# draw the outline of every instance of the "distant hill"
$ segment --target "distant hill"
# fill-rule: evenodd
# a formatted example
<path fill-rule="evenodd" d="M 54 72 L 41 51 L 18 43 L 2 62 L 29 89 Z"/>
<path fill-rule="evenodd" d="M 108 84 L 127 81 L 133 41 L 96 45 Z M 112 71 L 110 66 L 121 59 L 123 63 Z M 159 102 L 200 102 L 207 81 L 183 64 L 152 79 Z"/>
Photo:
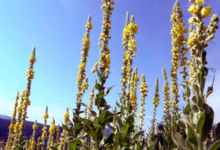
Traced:
<path fill-rule="evenodd" d="M 10 116 L 2 115 L 0 113 L 0 118 L 4 119 L 11 120 L 11 117 Z"/>

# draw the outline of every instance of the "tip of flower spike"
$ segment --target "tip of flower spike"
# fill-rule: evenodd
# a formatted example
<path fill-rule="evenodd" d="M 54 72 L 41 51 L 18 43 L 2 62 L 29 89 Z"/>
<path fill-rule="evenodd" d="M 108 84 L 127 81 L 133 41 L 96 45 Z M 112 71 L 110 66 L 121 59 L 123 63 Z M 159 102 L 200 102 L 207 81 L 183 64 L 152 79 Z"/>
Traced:
<path fill-rule="evenodd" d="M 35 57 L 35 48 L 36 50 L 35 46 L 33 49 L 33 53 L 32 53 Z"/>

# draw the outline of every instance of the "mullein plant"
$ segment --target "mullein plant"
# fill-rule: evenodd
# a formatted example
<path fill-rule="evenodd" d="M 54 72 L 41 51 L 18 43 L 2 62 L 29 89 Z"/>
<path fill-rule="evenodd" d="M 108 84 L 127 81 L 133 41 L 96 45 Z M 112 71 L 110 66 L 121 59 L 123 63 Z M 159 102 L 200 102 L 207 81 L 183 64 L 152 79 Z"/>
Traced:
<path fill-rule="evenodd" d="M 40 143 L 41 147 L 41 150 L 45 150 L 45 140 L 46 140 L 48 136 L 47 131 L 47 119 L 49 118 L 48 111 L 48 107 L 47 105 L 45 112 L 43 116 L 44 120 L 44 125 L 42 129 L 42 133 L 41 138 L 42 142 Z"/>
<path fill-rule="evenodd" d="M 81 62 L 79 66 L 79 70 L 77 78 L 78 79 L 76 84 L 77 84 L 78 89 L 76 106 L 78 107 L 75 109 L 73 109 L 73 122 L 74 123 L 70 122 L 69 117 L 65 119 L 67 121 L 68 119 L 68 124 L 63 124 L 62 126 L 64 130 L 62 135 L 66 137 L 62 138 L 62 143 L 68 143 L 68 147 L 69 149 L 76 148 L 82 145 L 85 146 L 87 146 L 83 144 L 83 141 L 81 140 L 83 131 L 82 132 L 83 126 L 83 125 L 80 119 L 80 114 L 84 112 L 85 111 L 80 111 L 81 106 L 82 102 L 82 98 L 86 90 L 88 90 L 89 85 L 88 83 L 88 79 L 86 76 L 86 71 L 85 69 L 87 61 L 88 54 L 90 47 L 90 30 L 91 30 L 93 26 L 91 23 L 91 15 L 89 15 L 87 23 L 85 27 L 86 27 L 86 32 L 82 41 L 83 48 L 82 49 L 82 55 Z M 66 144 L 62 145 L 65 146 L 65 145 Z M 63 134 L 66 133 L 65 135 Z"/>
<path fill-rule="evenodd" d="M 21 118 L 19 126 L 19 134 L 17 139 L 15 140 L 18 140 L 14 143 L 16 143 L 16 148 L 20 150 L 23 150 L 25 146 L 24 131 L 25 125 L 25 121 L 27 117 L 28 119 L 27 112 L 27 107 L 30 106 L 31 102 L 29 99 L 30 94 L 31 96 L 30 90 L 31 92 L 31 83 L 33 78 L 34 80 L 34 74 L 35 72 L 33 70 L 33 66 L 36 61 L 35 52 L 35 47 L 34 47 L 32 55 L 29 57 L 30 65 L 26 75 L 27 75 L 27 86 L 25 90 L 25 95 L 23 97 L 23 101 L 21 107 L 22 111 Z"/>
<path fill-rule="evenodd" d="M 9 131 L 8 138 L 5 148 L 7 150 L 11 149 L 11 147 L 13 144 L 13 142 L 15 134 L 13 134 L 14 131 L 15 121 L 17 110 L 19 96 L 19 92 L 18 92 L 15 98 L 16 98 L 15 104 L 13 105 L 15 105 L 14 108 L 12 115 L 11 123 L 9 127 Z"/>
<path fill-rule="evenodd" d="M 172 47 L 173 45 L 172 53 L 173 57 L 172 60 L 172 64 L 171 75 L 172 79 L 171 84 L 170 91 L 172 91 L 173 107 L 173 119 L 174 117 L 173 123 L 176 124 L 178 119 L 180 119 L 180 115 L 178 112 L 179 109 L 178 106 L 179 99 L 178 99 L 180 96 L 178 94 L 179 89 L 177 81 L 178 80 L 177 76 L 177 72 L 179 67 L 180 54 L 180 50 L 185 52 L 186 53 L 188 49 L 186 49 L 182 46 L 188 41 L 186 40 L 183 34 L 186 33 L 187 33 L 187 28 L 184 29 L 184 27 L 185 23 L 182 23 L 183 19 L 182 20 L 183 15 L 178 1 L 176 1 L 173 7 L 173 13 L 171 17 L 172 27 L 171 33 L 172 37 Z"/>
<path fill-rule="evenodd" d="M 55 120 L 53 117 L 53 119 L 50 126 L 49 130 L 49 134 L 47 144 L 47 149 L 51 149 L 49 148 L 54 146 L 54 136 L 56 128 L 55 124 Z"/>
<path fill-rule="evenodd" d="M 191 59 L 190 60 L 190 67 L 189 69 L 193 72 L 189 73 L 192 77 L 189 79 L 190 87 L 192 91 L 192 98 L 187 104 L 183 111 L 183 121 L 179 120 L 179 125 L 184 129 L 187 137 L 184 141 L 183 137 L 177 132 L 173 131 L 173 139 L 177 146 L 181 149 L 200 150 L 204 150 L 206 149 L 211 150 L 215 150 L 220 147 L 219 132 L 216 131 L 216 137 L 211 141 L 208 137 L 212 128 L 213 121 L 214 117 L 214 112 L 212 108 L 207 104 L 207 99 L 209 95 L 213 92 L 213 85 L 209 87 L 207 92 L 208 93 L 204 94 L 204 90 L 206 78 L 208 74 L 208 68 L 204 66 L 208 63 L 206 59 L 207 52 L 204 50 L 208 46 L 207 42 L 213 39 L 216 29 L 218 29 L 217 23 L 219 22 L 219 17 L 215 13 L 211 18 L 208 28 L 204 26 L 203 19 L 210 16 L 212 7 L 209 5 L 204 7 L 204 0 L 190 0 L 191 4 L 192 3 L 188 10 L 193 16 L 189 19 L 190 27 L 189 34 L 189 38 L 187 43 L 190 50 Z M 189 89 L 188 93 L 190 96 L 191 92 Z"/>
<path fill-rule="evenodd" d="M 125 116 L 125 114 L 123 110 L 123 108 L 126 109 L 126 95 L 127 81 L 126 79 L 127 73 L 125 68 L 127 67 L 127 60 L 125 58 L 126 54 L 128 50 L 128 46 L 129 36 L 127 36 L 127 27 L 129 23 L 129 12 L 127 12 L 126 16 L 125 27 L 123 31 L 123 39 L 122 37 L 123 42 L 122 44 L 124 47 L 123 63 L 124 66 L 122 68 L 123 72 L 121 73 L 122 77 L 121 82 L 123 83 L 122 86 L 122 92 L 120 98 L 122 105 L 120 106 L 122 114 L 121 115 Z"/>
<path fill-rule="evenodd" d="M 113 136 L 111 135 L 108 137 L 106 141 L 104 141 L 104 130 L 107 124 L 112 123 L 114 114 L 108 110 L 110 107 L 104 98 L 109 92 L 112 88 L 113 87 L 105 89 L 104 85 L 106 81 L 109 76 L 110 64 L 110 55 L 109 57 L 110 49 L 108 48 L 109 40 L 111 37 L 110 33 L 111 25 L 110 17 L 112 14 L 112 10 L 114 10 L 115 9 L 111 6 L 114 5 L 114 1 L 110 0 L 103 0 L 104 4 L 101 7 L 102 10 L 104 10 L 103 18 L 103 22 L 101 35 L 102 36 L 98 39 L 103 42 L 99 42 L 97 45 L 101 47 L 100 52 L 100 58 L 98 63 L 95 63 L 93 70 L 92 68 L 92 73 L 98 72 L 97 73 L 97 74 L 99 78 L 99 82 L 96 81 L 95 87 L 98 91 L 96 95 L 95 96 L 95 104 L 97 107 L 98 112 L 97 113 L 88 107 L 86 104 L 82 103 L 84 106 L 88 108 L 91 112 L 92 116 L 90 119 L 80 118 L 80 120 L 84 123 L 83 125 L 83 129 L 86 133 L 86 136 L 90 136 L 92 141 L 90 142 L 94 143 L 93 147 L 92 148 L 96 150 L 103 148 L 110 148 L 113 141 Z"/>
<path fill-rule="evenodd" d="M 155 127 L 156 115 L 156 110 L 159 104 L 160 97 L 159 92 L 159 87 L 158 78 L 156 78 L 156 83 L 155 92 L 153 100 L 154 110 L 153 118 L 151 122 L 151 126 L 149 130 L 149 133 L 147 135 L 147 144 L 146 146 L 147 150 L 153 150 L 155 145 L 157 141 L 155 140 L 153 140 L 155 131 Z"/>
<path fill-rule="evenodd" d="M 172 127 L 171 112 L 170 108 L 171 110 L 172 101 L 170 99 L 169 86 L 166 70 L 165 72 L 165 68 L 162 68 L 163 75 L 164 81 L 163 91 L 164 105 L 164 114 L 163 118 L 165 122 L 165 124 L 162 129 L 158 129 L 159 133 L 162 133 L 163 135 L 163 143 L 164 144 L 160 143 L 163 147 L 164 150 L 169 150 L 175 148 L 176 148 L 176 146 L 172 139 L 171 133 Z"/>
<path fill-rule="evenodd" d="M 28 150 L 32 150 L 35 149 L 36 145 L 35 147 L 36 143 L 35 139 L 37 128 L 38 130 L 37 120 L 35 120 L 35 122 L 33 126 L 32 125 L 33 131 L 32 136 L 30 140 L 29 141 L 29 145 Z"/>

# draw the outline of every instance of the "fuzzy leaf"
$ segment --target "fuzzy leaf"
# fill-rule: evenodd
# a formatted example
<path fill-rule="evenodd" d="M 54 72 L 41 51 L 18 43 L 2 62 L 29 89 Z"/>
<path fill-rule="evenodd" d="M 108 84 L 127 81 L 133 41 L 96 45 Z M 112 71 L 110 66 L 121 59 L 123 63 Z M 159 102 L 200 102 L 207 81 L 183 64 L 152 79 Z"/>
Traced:
<path fill-rule="evenodd" d="M 189 102 L 183 110 L 185 110 L 182 112 L 186 115 L 189 115 L 191 111 Z"/>
<path fill-rule="evenodd" d="M 193 146 L 191 144 L 188 140 L 187 138 L 185 142 L 186 144 L 186 145 L 190 150 L 194 150 Z"/>
<path fill-rule="evenodd" d="M 212 128 L 213 121 L 214 117 L 214 112 L 212 108 L 208 105 L 204 103 L 204 111 L 199 119 L 198 123 L 197 124 L 197 129 L 196 127 L 197 133 L 199 133 L 200 134 L 202 142 L 205 141 L 209 134 Z"/>
<path fill-rule="evenodd" d="M 63 124 L 62 123 L 62 127 L 64 130 L 69 132 L 67 125 Z"/>
<path fill-rule="evenodd" d="M 97 141 L 101 141 L 102 140 L 104 136 L 104 132 L 102 126 L 100 125 L 96 125 L 95 127 L 94 134 L 95 132 L 95 136 L 94 136 Z"/>
<path fill-rule="evenodd" d="M 113 143 L 113 139 L 115 134 L 113 133 L 111 133 L 106 140 L 105 139 L 104 145 L 107 144 L 112 144 Z"/>
<path fill-rule="evenodd" d="M 83 118 L 80 117 L 80 120 L 89 126 L 92 126 L 93 124 L 93 122 L 91 120 Z"/>
<path fill-rule="evenodd" d="M 50 147 L 51 150 L 59 150 L 55 147 Z"/>
<path fill-rule="evenodd" d="M 220 140 L 216 140 L 218 141 L 214 141 L 216 142 L 212 144 L 208 150 L 218 150 L 216 149 L 220 148 Z"/>
<path fill-rule="evenodd" d="M 131 139 L 131 141 L 137 138 L 145 132 L 146 131 L 140 131 L 134 135 Z"/>
<path fill-rule="evenodd" d="M 126 134 L 128 133 L 117 133 L 114 137 L 118 139 L 119 145 L 122 147 L 129 147 L 130 145 L 130 140 L 128 135 Z"/>
<path fill-rule="evenodd" d="M 124 126 L 124 130 L 122 131 L 126 132 L 131 133 L 134 127 L 134 119 L 133 115 L 129 115 L 126 119 L 125 125 Z"/>
<path fill-rule="evenodd" d="M 105 96 L 109 94 L 110 90 L 115 86 L 113 85 L 112 87 L 108 88 L 104 91 L 104 94 Z"/>
<path fill-rule="evenodd" d="M 83 128 L 83 124 L 80 123 L 76 124 L 76 125 L 73 130 L 73 137 L 76 138 L 77 136 Z"/>
<path fill-rule="evenodd" d="M 182 150 L 188 150 L 188 148 L 187 148 L 183 138 L 181 134 L 172 130 L 171 134 L 172 136 L 172 138 L 175 143 L 178 147 L 179 148 Z"/>
<path fill-rule="evenodd" d="M 113 113 L 109 112 L 111 111 L 105 110 L 104 110 L 99 117 L 97 122 L 99 123 L 97 124 L 101 124 L 102 126 L 102 124 L 111 123 L 113 120 Z"/>
<path fill-rule="evenodd" d="M 178 125 L 185 130 L 186 126 L 185 128 L 185 123 L 183 121 L 179 120 L 178 121 Z"/>
<path fill-rule="evenodd" d="M 188 141 L 196 147 L 198 147 L 197 136 L 195 135 L 197 135 L 193 128 L 188 124 L 186 124 L 186 132 Z"/>
<path fill-rule="evenodd" d="M 220 123 L 217 123 L 215 127 L 215 138 L 214 139 L 215 141 L 220 139 Z"/>

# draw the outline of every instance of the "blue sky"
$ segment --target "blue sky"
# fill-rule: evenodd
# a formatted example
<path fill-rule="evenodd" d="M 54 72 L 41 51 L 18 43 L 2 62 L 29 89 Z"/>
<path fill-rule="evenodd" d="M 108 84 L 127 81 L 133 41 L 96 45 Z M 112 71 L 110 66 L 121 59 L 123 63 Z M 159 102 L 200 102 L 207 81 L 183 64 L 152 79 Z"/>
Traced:
<path fill-rule="evenodd" d="M 34 66 L 35 77 L 32 83 L 30 100 L 32 105 L 28 108 L 28 120 L 33 121 L 37 119 L 39 123 L 43 123 L 43 116 L 46 106 L 49 106 L 49 124 L 54 116 L 57 124 L 62 122 L 66 107 L 75 108 L 75 102 L 77 89 L 76 82 L 77 74 L 81 56 L 81 42 L 85 32 L 85 26 L 89 14 L 91 14 L 93 27 L 91 31 L 91 47 L 86 68 L 90 86 L 84 97 L 83 102 L 89 103 L 89 94 L 95 82 L 95 75 L 90 73 L 95 62 L 99 61 L 99 54 L 98 39 L 100 35 L 102 23 L 102 11 L 100 8 L 103 3 L 101 0 L 45 0 L 32 1 L 26 0 L 21 1 L 10 0 L 0 2 L 0 57 L 0 114 L 11 116 L 13 110 L 15 98 L 18 91 L 21 93 L 26 87 L 27 80 L 25 75 L 29 65 L 28 59 L 32 52 L 33 47 L 36 46 L 36 53 L 37 61 Z M 121 89 L 121 72 L 123 52 L 122 39 L 122 32 L 124 27 L 126 12 L 129 11 L 130 15 L 134 15 L 135 21 L 139 28 L 138 33 L 135 37 L 138 50 L 134 59 L 134 63 L 133 67 L 138 66 L 138 74 L 146 74 L 146 81 L 149 87 L 149 95 L 146 99 L 146 103 L 145 108 L 146 112 L 145 123 L 145 129 L 150 125 L 150 120 L 153 113 L 153 108 L 152 101 L 155 89 L 155 78 L 159 77 L 159 88 L 161 101 L 157 113 L 157 122 L 161 121 L 163 113 L 163 84 L 162 67 L 165 67 L 170 82 L 169 74 L 171 67 L 171 61 L 172 57 L 171 50 L 172 49 L 170 32 L 172 25 L 170 18 L 175 0 L 164 1 L 160 0 L 149 1 L 143 0 L 120 0 L 115 2 L 113 14 L 111 18 L 112 24 L 112 28 L 110 32 L 112 38 L 109 43 L 111 62 L 111 74 L 105 86 L 109 87 L 115 84 L 114 88 L 107 97 L 107 101 L 111 106 L 115 106 L 115 100 L 119 98 L 118 94 Z M 214 87 L 214 93 L 209 97 L 208 102 L 215 110 L 215 114 L 220 113 L 220 64 L 219 60 L 220 54 L 220 31 L 217 30 L 215 39 L 210 43 L 207 49 L 208 55 L 207 57 L 208 63 L 207 67 L 217 69 Z M 190 5 L 188 1 L 184 0 L 179 0 L 184 16 L 184 22 L 187 23 L 188 19 L 191 15 L 187 10 Z M 209 5 L 213 6 L 212 12 L 220 15 L 220 0 L 206 1 L 205 5 Z M 213 75 L 210 71 L 207 81 L 206 87 L 211 84 Z M 206 25 L 209 23 L 210 17 L 204 20 Z M 184 106 L 185 102 L 181 99 L 180 106 Z M 220 121 L 216 114 L 215 121 Z M 183 77 L 179 76 L 180 82 Z"/>

